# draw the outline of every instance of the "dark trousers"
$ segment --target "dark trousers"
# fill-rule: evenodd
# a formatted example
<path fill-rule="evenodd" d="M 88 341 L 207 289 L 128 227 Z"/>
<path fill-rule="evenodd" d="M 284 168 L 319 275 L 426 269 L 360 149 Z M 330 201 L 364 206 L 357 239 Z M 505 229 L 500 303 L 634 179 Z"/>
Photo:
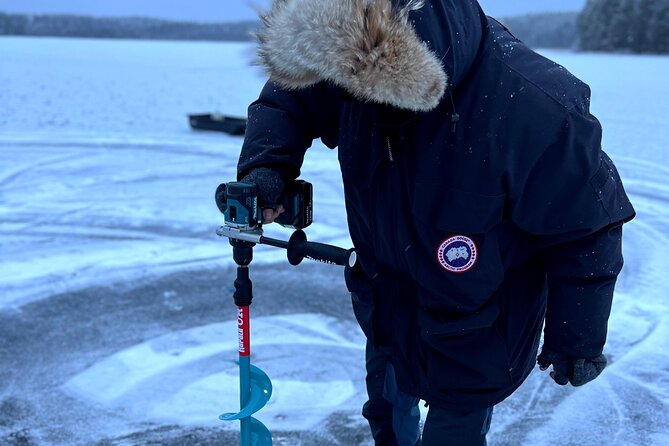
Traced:
<path fill-rule="evenodd" d="M 425 422 L 421 441 L 419 399 L 406 394 L 398 390 L 393 367 L 386 355 L 375 349 L 368 342 L 366 352 L 366 367 L 367 371 L 366 382 L 369 400 L 364 404 L 362 413 L 369 423 L 376 446 L 485 446 L 493 409 L 489 408 L 476 411 L 461 411 L 430 406 Z"/>
<path fill-rule="evenodd" d="M 377 350 L 368 342 L 366 349 L 366 383 L 369 400 L 364 404 L 362 414 L 368 420 L 376 446 L 420 446 L 420 412 L 418 407 L 419 399 L 398 391 L 395 379 L 394 370 L 388 360 L 387 356 Z"/>
<path fill-rule="evenodd" d="M 447 410 L 433 406 L 429 408 L 422 435 L 422 446 L 486 446 L 486 435 L 489 430 L 493 411 L 493 407 L 469 412 L 454 410 Z"/>

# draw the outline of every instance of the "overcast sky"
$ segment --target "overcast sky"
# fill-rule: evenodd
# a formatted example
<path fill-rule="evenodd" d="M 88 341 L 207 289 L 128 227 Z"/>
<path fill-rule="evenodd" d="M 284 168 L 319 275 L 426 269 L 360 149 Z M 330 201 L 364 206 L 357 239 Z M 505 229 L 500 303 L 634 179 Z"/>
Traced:
<path fill-rule="evenodd" d="M 66 13 L 101 16 L 145 16 L 175 20 L 216 22 L 252 19 L 256 17 L 252 5 L 267 5 L 270 0 L 0 0 L 0 11 L 9 12 L 40 13 Z M 584 0 L 479 0 L 488 15 L 501 17 L 531 12 L 580 10 L 586 1 Z"/>

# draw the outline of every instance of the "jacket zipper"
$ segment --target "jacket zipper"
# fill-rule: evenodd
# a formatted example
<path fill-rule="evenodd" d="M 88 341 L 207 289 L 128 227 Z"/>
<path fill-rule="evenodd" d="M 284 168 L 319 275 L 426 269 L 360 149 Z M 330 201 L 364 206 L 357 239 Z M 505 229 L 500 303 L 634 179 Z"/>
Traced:
<path fill-rule="evenodd" d="M 386 144 L 388 156 L 388 158 L 391 163 L 394 162 L 394 156 L 390 139 L 390 136 L 386 136 Z"/>

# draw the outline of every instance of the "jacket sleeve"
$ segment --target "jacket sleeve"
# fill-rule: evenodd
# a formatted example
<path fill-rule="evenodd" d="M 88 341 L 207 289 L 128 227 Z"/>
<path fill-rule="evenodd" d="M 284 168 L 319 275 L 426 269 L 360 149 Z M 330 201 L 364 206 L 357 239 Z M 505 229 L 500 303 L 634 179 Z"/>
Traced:
<path fill-rule="evenodd" d="M 544 335 L 544 348 L 576 358 L 592 358 L 601 354 L 605 342 L 615 283 L 623 264 L 621 244 L 622 224 L 634 218 L 634 210 L 626 195 L 619 175 L 612 161 L 601 149 L 601 126 L 591 114 L 572 111 L 563 123 L 553 144 L 541 153 L 512 196 L 510 207 L 511 217 L 517 225 L 533 235 L 538 245 L 547 275 L 548 296 Z"/>
<path fill-rule="evenodd" d="M 544 252 L 544 259 L 548 275 L 548 301 L 544 331 L 544 348 L 575 358 L 594 358 L 601 354 L 606 340 L 608 321 L 611 309 L 615 283 L 623 265 L 622 246 L 622 222 L 601 229 L 595 233 L 551 247 Z"/>
<path fill-rule="evenodd" d="M 242 178 L 251 169 L 263 166 L 272 168 L 282 173 L 285 179 L 290 180 L 298 177 L 306 150 L 311 146 L 314 139 L 321 138 L 328 147 L 333 148 L 337 145 L 339 111 L 337 90 L 325 83 L 320 83 L 302 90 L 290 91 L 284 89 L 269 81 L 263 89 L 258 99 L 249 106 L 247 128 L 238 165 L 238 178 Z"/>

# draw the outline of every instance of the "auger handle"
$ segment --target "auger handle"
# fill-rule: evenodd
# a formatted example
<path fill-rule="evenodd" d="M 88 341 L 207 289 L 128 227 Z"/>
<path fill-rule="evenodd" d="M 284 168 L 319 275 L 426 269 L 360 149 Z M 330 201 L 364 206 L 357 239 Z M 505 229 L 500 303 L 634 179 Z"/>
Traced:
<path fill-rule="evenodd" d="M 233 247 L 236 242 L 246 242 L 254 244 L 262 244 L 286 249 L 289 262 L 293 265 L 298 265 L 305 258 L 325 263 L 343 266 L 353 267 L 357 260 L 356 254 L 354 248 L 346 249 L 330 245 L 314 242 L 308 242 L 305 233 L 301 230 L 297 230 L 293 233 L 288 242 L 263 236 L 262 229 L 258 228 L 253 230 L 243 230 L 226 226 L 220 226 L 216 232 L 220 236 L 228 237 Z"/>
<path fill-rule="evenodd" d="M 292 235 L 288 241 L 287 254 L 288 260 L 291 265 L 298 265 L 305 257 L 316 261 L 343 266 L 354 266 L 356 261 L 355 249 L 345 249 L 330 245 L 314 242 L 308 242 L 304 231 L 300 230 L 296 230 Z"/>

